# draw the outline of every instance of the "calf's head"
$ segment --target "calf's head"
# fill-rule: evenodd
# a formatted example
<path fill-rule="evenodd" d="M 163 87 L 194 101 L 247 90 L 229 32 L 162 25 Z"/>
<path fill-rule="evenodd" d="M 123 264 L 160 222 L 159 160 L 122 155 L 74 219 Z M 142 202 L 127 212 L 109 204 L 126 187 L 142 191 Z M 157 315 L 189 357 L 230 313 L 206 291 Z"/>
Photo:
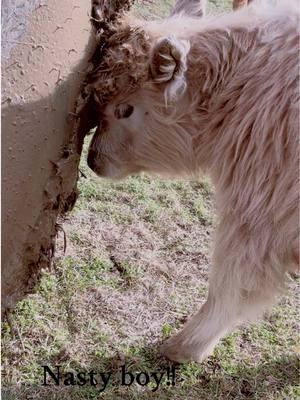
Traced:
<path fill-rule="evenodd" d="M 110 75 L 104 76 L 106 83 L 111 82 L 119 88 L 115 94 L 104 107 L 99 103 L 99 113 L 101 111 L 101 121 L 92 139 L 88 154 L 88 165 L 97 175 L 112 178 L 121 178 L 131 174 L 143 171 L 173 175 L 181 174 L 188 164 L 186 158 L 190 157 L 190 148 L 191 144 L 186 136 L 185 127 L 188 123 L 185 111 L 188 107 L 186 72 L 190 46 L 188 41 L 179 39 L 174 36 L 170 36 L 155 41 L 150 47 L 144 46 L 143 55 L 135 65 L 129 55 L 140 51 L 137 46 L 130 46 L 130 42 L 126 42 L 122 50 L 118 45 L 118 52 L 109 52 L 110 64 L 116 66 L 122 64 L 122 68 L 112 68 Z M 101 87 L 93 93 L 97 101 L 101 95 Z M 124 55 L 127 51 L 129 59 Z"/>

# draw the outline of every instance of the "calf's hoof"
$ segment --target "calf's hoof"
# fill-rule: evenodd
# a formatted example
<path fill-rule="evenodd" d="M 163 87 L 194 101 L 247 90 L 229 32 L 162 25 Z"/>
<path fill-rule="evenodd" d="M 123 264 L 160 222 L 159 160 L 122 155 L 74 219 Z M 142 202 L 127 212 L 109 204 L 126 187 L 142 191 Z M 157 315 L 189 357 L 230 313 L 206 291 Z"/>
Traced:
<path fill-rule="evenodd" d="M 196 361 L 200 361 L 197 356 L 197 355 L 190 346 L 181 344 L 176 340 L 176 336 L 167 340 L 161 345 L 160 349 L 160 353 L 165 357 L 173 362 L 182 363 L 193 360 Z"/>

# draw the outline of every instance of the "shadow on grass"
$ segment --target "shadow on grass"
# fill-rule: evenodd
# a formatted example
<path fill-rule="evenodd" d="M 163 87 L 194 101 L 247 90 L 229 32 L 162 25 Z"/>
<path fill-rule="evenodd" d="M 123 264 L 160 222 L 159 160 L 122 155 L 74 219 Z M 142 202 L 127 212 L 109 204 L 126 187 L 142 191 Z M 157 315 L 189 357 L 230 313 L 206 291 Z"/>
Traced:
<path fill-rule="evenodd" d="M 9 400 L 41 399 L 50 400 L 84 400 L 104 398 L 109 400 L 156 399 L 172 400 L 183 399 L 199 400 L 218 399 L 253 399 L 260 400 L 280 398 L 296 399 L 299 386 L 299 359 L 293 355 L 246 366 L 243 362 L 232 364 L 232 368 L 222 368 L 221 361 L 212 357 L 203 364 L 190 363 L 175 366 L 158 356 L 156 349 L 146 348 L 141 348 L 130 352 L 129 356 L 118 353 L 115 357 L 107 358 L 95 357 L 88 368 L 68 359 L 67 365 L 65 358 L 60 352 L 47 363 L 41 362 L 40 384 L 27 386 L 3 388 L 2 393 L 2 400 Z M 53 380 L 47 375 L 50 386 L 42 386 L 44 370 L 41 365 L 48 365 L 52 372 L 57 373 L 56 365 L 61 365 L 60 369 L 62 377 L 59 386 L 55 385 Z M 96 373 L 97 386 L 91 386 L 89 378 L 84 386 L 79 386 L 76 372 L 83 372 L 87 374 L 92 371 Z M 72 371 L 75 375 L 76 385 L 67 386 L 63 384 L 65 377 L 70 378 L 70 374 L 64 374 Z M 104 382 L 100 374 L 105 373 L 105 379 L 109 376 L 108 383 L 104 390 Z M 127 374 L 125 379 L 126 385 L 122 381 L 122 365 Z M 143 385 L 146 379 L 145 374 L 149 377 L 148 385 Z M 175 368 L 175 385 L 171 385 Z M 128 383 L 133 379 L 129 376 L 135 377 L 130 386 Z M 155 372 L 159 382 L 153 377 Z M 137 379 L 140 372 L 144 373 Z"/>

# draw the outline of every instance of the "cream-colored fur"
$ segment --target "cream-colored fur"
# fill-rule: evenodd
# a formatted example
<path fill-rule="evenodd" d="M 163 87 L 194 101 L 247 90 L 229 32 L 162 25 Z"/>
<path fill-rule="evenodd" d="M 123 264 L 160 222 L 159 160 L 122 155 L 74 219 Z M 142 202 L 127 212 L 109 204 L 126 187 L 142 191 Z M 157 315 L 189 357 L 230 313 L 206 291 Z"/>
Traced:
<path fill-rule="evenodd" d="M 171 176 L 197 176 L 203 173 L 210 174 L 215 186 L 218 221 L 208 299 L 201 309 L 185 326 L 181 332 L 167 341 L 161 349 L 172 360 L 183 361 L 188 359 L 201 360 L 210 353 L 219 339 L 241 322 L 257 318 L 273 302 L 284 286 L 286 272 L 297 269 L 299 261 L 299 12 L 292 2 L 282 2 L 278 6 L 252 5 L 248 8 L 222 16 L 199 19 L 180 14 L 161 21 L 142 23 L 131 18 L 130 25 L 142 26 L 149 48 L 137 45 L 134 32 L 125 45 L 133 52 L 145 53 L 145 61 L 137 64 L 132 73 L 143 77 L 137 86 L 133 85 L 123 93 L 121 89 L 104 110 L 103 123 L 92 140 L 88 160 L 94 171 L 102 176 L 117 178 L 141 171 L 146 171 Z M 118 77 L 121 84 L 126 74 L 126 67 Z M 126 64 L 118 52 L 118 62 Z"/>

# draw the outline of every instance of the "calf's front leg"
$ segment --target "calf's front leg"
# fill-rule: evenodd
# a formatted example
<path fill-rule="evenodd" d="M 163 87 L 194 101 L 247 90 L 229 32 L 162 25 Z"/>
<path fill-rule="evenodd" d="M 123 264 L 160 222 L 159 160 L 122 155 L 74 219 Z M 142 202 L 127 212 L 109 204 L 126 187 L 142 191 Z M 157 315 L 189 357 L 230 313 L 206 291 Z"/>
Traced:
<path fill-rule="evenodd" d="M 240 239 L 241 237 L 237 231 L 232 237 L 223 232 L 216 237 L 223 240 L 215 250 L 215 263 L 210 278 L 208 298 L 199 311 L 188 321 L 180 332 L 162 344 L 161 353 L 172 361 L 183 362 L 189 360 L 201 361 L 212 353 L 215 346 L 222 337 L 231 331 L 240 323 L 255 319 L 260 316 L 266 309 L 272 305 L 279 286 L 284 280 L 284 272 L 267 262 L 267 258 L 259 255 L 259 235 L 248 241 L 244 246 Z M 258 248 L 257 254 L 253 253 L 253 249 Z"/>

